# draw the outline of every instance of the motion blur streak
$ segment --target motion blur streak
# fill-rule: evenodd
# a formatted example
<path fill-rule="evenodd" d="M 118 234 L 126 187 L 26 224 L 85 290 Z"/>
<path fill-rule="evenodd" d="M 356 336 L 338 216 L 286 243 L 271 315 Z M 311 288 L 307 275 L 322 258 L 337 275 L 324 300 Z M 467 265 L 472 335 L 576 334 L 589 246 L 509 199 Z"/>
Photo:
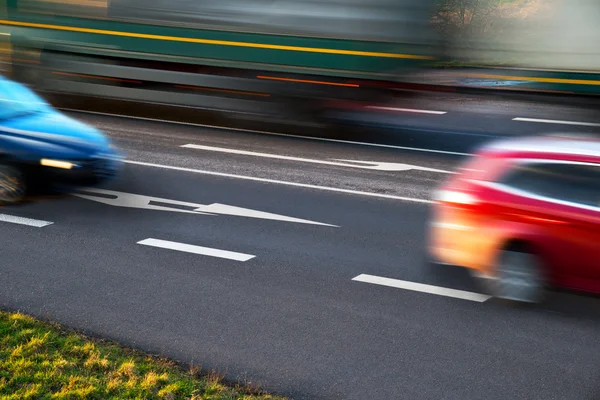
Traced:
<path fill-rule="evenodd" d="M 319 84 L 336 86 L 355 87 L 360 87 L 360 85 L 356 84 L 337 83 L 331 82 L 320 81 L 306 80 L 297 79 L 283 78 L 264 76 L 257 76 L 257 78 L 261 79 L 274 80 L 287 81 L 291 82 L 306 83 Z"/>
<path fill-rule="evenodd" d="M 461 173 L 447 180 L 437 193 L 433 219 L 430 225 L 430 252 L 436 260 L 469 269 L 496 281 L 491 290 L 494 295 L 505 299 L 528 302 L 540 301 L 545 288 L 553 286 L 600 293 L 600 282 L 596 264 L 600 256 L 599 240 L 600 204 L 600 140 L 581 139 L 570 137 L 543 136 L 539 137 L 498 141 L 492 145 L 485 146 L 461 168 Z"/>
<path fill-rule="evenodd" d="M 11 0 L 7 6 L 7 15 L 0 23 L 12 31 L 14 78 L 43 91 L 166 104 L 262 116 L 266 120 L 281 119 L 294 123 L 304 122 L 316 125 L 331 125 L 343 101 L 359 102 L 388 101 L 392 90 L 403 75 L 419 70 L 438 58 L 437 36 L 429 22 L 429 11 L 435 0 L 372 1 L 367 5 L 355 0 L 343 4 L 333 0 L 316 3 L 305 1 L 282 1 L 272 4 L 259 0 L 239 2 L 210 2 L 114 0 L 106 3 L 101 14 L 98 6 L 88 7 L 85 3 L 33 0 Z M 92 78 L 115 80 L 111 82 L 95 82 Z M 200 88 L 196 94 L 190 88 Z"/>

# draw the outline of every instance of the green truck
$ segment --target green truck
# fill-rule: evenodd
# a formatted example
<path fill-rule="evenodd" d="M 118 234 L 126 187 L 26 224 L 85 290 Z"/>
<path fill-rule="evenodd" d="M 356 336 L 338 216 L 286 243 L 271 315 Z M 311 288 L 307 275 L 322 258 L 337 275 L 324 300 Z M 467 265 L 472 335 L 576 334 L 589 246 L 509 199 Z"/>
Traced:
<path fill-rule="evenodd" d="M 438 40 L 428 21 L 434 0 L 101 0 L 6 0 L 0 25 L 3 35 L 10 38 L 12 49 L 12 70 L 14 78 L 48 91 L 247 112 L 255 112 L 280 108 L 301 108 L 320 109 L 333 100 L 366 100 L 381 95 L 403 79 L 404 75 L 431 64 L 438 54 Z"/>

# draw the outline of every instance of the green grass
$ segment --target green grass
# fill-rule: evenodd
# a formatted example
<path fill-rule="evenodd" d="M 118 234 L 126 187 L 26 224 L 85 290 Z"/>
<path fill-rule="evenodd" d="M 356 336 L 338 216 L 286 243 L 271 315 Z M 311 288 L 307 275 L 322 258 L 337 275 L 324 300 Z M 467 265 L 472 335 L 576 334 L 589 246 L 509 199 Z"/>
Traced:
<path fill-rule="evenodd" d="M 283 398 L 272 396 L 246 386 L 238 385 L 231 387 L 224 385 L 216 373 L 201 375 L 198 367 L 184 369 L 172 361 L 144 354 L 109 342 L 88 338 L 78 333 L 66 330 L 55 324 L 45 323 L 19 313 L 0 312 L 0 400 L 55 399 L 156 399 L 231 400 L 235 399 L 252 400 L 278 400 Z"/>

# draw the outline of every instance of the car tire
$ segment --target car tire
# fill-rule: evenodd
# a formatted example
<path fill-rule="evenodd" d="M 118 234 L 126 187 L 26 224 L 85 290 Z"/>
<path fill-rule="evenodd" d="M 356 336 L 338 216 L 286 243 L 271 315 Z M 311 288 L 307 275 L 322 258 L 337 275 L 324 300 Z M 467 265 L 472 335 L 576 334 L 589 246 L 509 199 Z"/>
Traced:
<path fill-rule="evenodd" d="M 4 163 L 0 165 L 0 205 L 6 205 L 15 204 L 21 202 L 25 196 L 26 190 L 24 175 L 21 169 L 11 164 Z"/>
<path fill-rule="evenodd" d="M 543 266 L 539 257 L 534 253 L 525 249 L 514 247 L 503 250 L 500 255 L 495 269 L 494 276 L 488 283 L 490 290 L 490 294 L 497 298 L 516 304 L 531 303 L 537 303 L 541 302 L 546 293 L 547 280 L 543 270 Z"/>

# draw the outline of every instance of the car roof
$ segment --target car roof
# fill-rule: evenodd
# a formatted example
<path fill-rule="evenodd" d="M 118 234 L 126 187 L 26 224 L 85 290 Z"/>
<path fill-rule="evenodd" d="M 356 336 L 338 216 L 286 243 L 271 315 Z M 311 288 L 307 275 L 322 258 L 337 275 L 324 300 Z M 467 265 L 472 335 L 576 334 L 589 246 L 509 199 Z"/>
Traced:
<path fill-rule="evenodd" d="M 488 154 L 494 154 L 507 157 L 517 157 L 542 158 L 549 157 L 554 158 L 559 157 L 567 160 L 582 158 L 590 159 L 594 162 L 600 162 L 600 136 L 590 136 L 566 134 L 562 135 L 553 135 L 522 137 L 518 138 L 498 140 L 482 147 L 481 152 Z"/>

